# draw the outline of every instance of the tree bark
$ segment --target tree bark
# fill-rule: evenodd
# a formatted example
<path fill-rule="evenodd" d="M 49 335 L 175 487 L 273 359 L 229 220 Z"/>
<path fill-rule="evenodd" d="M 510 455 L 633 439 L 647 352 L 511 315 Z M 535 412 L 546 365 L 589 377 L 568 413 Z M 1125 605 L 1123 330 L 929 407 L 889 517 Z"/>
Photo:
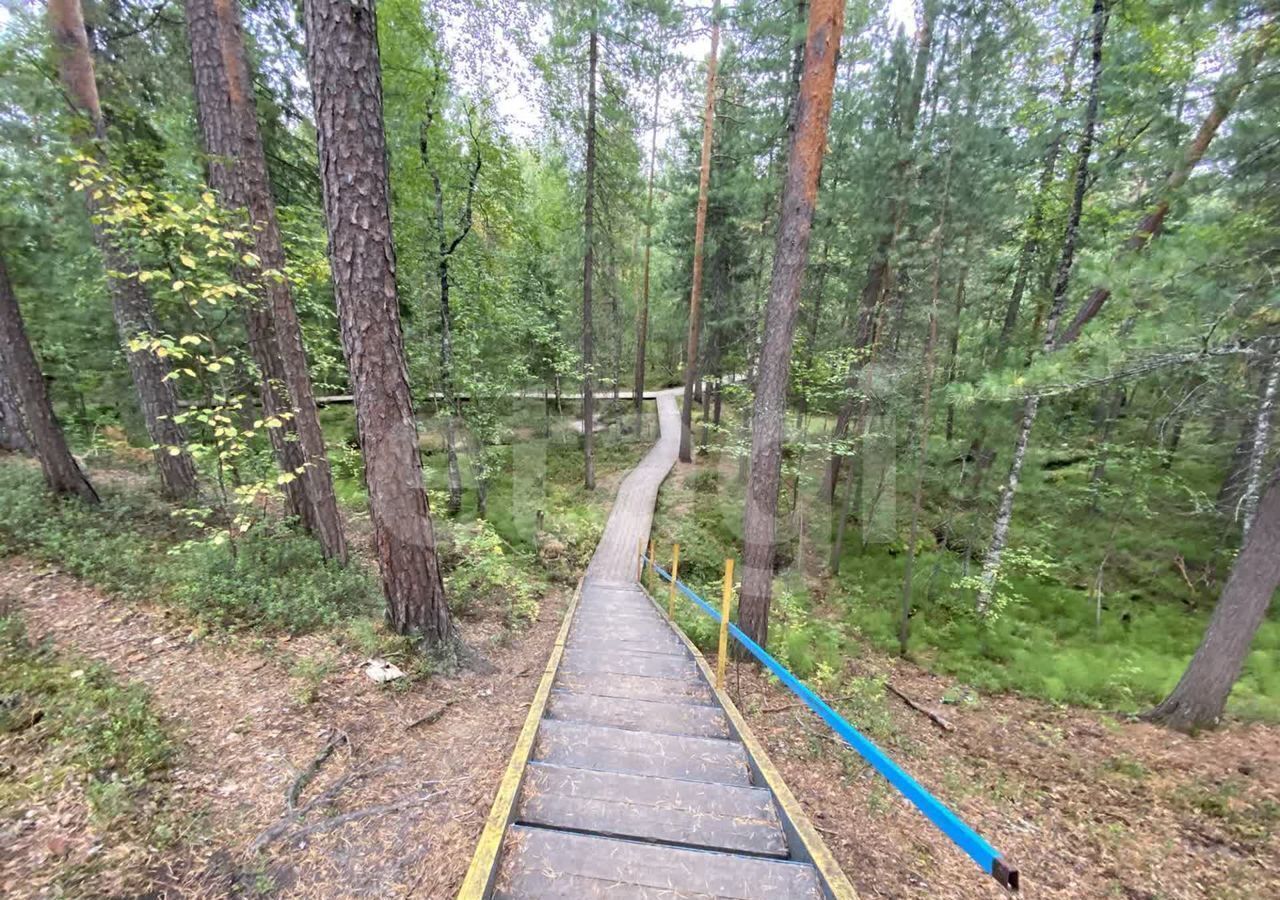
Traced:
<path fill-rule="evenodd" d="M 810 6 L 804 63 L 788 157 L 769 297 L 765 310 L 764 337 L 758 364 L 752 422 L 750 474 L 744 518 L 743 579 L 738 621 L 744 632 L 763 647 L 766 643 L 775 551 L 775 530 L 780 481 L 785 406 L 792 345 L 832 103 L 832 92 L 844 15 L 843 0 L 814 0 Z"/>
<path fill-rule="evenodd" d="M 254 290 L 245 313 L 250 347 L 263 379 L 260 394 L 266 416 L 284 416 L 284 427 L 268 429 L 281 471 L 298 474 L 297 480 L 283 485 L 288 502 L 306 529 L 318 538 L 325 556 L 346 563 L 347 551 L 322 430 L 318 416 L 301 329 L 288 280 L 282 275 L 286 259 L 271 191 L 238 6 L 233 0 L 186 0 L 187 29 L 191 52 L 198 119 L 208 160 L 207 180 L 229 208 L 243 211 L 251 227 L 253 251 L 259 262 L 244 265 L 243 280 Z"/>
<path fill-rule="evenodd" d="M 1272 422 L 1277 396 L 1277 389 L 1280 384 L 1280 352 L 1273 346 L 1270 353 L 1270 358 L 1262 396 L 1255 418 L 1253 438 L 1240 505 L 1240 516 L 1242 523 L 1242 541 L 1247 540 L 1256 516 L 1262 482 L 1263 466 L 1269 447 Z"/>
<path fill-rule="evenodd" d="M 953 151 L 948 153 L 941 208 L 934 234 L 935 248 L 930 295 L 930 309 L 925 352 L 921 406 L 919 424 L 919 445 L 907 553 L 904 565 L 901 611 L 899 626 L 899 654 L 905 658 L 909 647 L 913 586 L 913 573 L 918 541 L 923 499 L 925 469 L 928 463 L 928 452 L 931 427 L 931 413 L 932 383 L 934 376 L 938 330 L 938 305 L 940 297 L 943 262 L 946 246 L 946 227 L 949 202 L 953 155 Z"/>
<path fill-rule="evenodd" d="M 692 281 L 688 323 L 679 458 L 683 462 L 692 462 L 692 421 L 695 382 L 699 379 L 698 357 L 701 317 L 700 307 L 703 270 L 703 261 L 714 127 L 715 101 L 719 37 L 719 0 L 713 0 L 711 15 L 711 46 L 707 64 L 706 95 L 704 109 L 698 198 L 695 217 Z"/>
<path fill-rule="evenodd" d="M 1160 234 L 1174 196 L 1184 186 L 1238 100 L 1245 87 L 1252 79 L 1254 71 L 1263 54 L 1267 38 L 1258 34 L 1253 36 L 1252 44 L 1241 58 L 1235 71 L 1227 75 L 1219 85 L 1209 112 L 1195 135 L 1184 151 L 1182 158 L 1167 178 L 1154 205 L 1148 210 L 1121 249 L 1126 252 L 1139 252 Z M 1099 313 L 1111 293 L 1109 288 L 1101 287 L 1095 289 L 1085 301 L 1061 337 L 1061 344 L 1071 343 L 1079 336 L 1081 329 Z"/>
<path fill-rule="evenodd" d="M 593 337 L 592 295 L 594 266 L 594 228 L 596 157 L 597 76 L 599 47 L 598 31 L 594 22 L 589 37 L 588 62 L 588 96 L 587 101 L 584 218 L 583 313 L 582 353 L 583 357 L 583 385 L 582 414 L 584 433 L 584 487 L 589 491 L 595 488 L 594 454 Z"/>
<path fill-rule="evenodd" d="M 641 301 L 637 319 L 637 336 L 633 401 L 637 419 L 637 433 L 640 433 L 641 415 L 645 385 L 645 373 L 649 311 L 650 280 L 656 158 L 656 147 L 659 119 L 660 90 L 662 73 L 658 72 L 654 85 L 653 117 L 651 127 L 650 156 L 647 180 L 647 196 L 644 241 Z"/>
<path fill-rule="evenodd" d="M 21 421 L 25 422 L 48 487 L 56 493 L 78 497 L 88 503 L 97 504 L 98 496 L 71 454 L 61 428 L 56 419 L 44 379 L 26 333 L 4 260 L 0 256 L 0 382 L 7 382 L 13 388 L 20 410 Z"/>
<path fill-rule="evenodd" d="M 20 409 L 18 398 L 13 385 L 4 366 L 0 365 L 0 450 L 12 452 L 31 452 L 32 446 Z"/>
<path fill-rule="evenodd" d="M 1107 0 L 1094 0 L 1092 11 L 1092 41 L 1089 91 L 1082 135 L 1076 155 L 1074 187 L 1053 287 L 1051 304 L 1041 352 L 1047 356 L 1058 348 L 1057 329 L 1066 304 L 1078 239 L 1084 199 L 1088 188 L 1090 159 L 1096 132 L 1099 109 L 1103 46 L 1109 13 Z M 1033 394 L 1025 400 L 1008 477 L 1003 487 L 991 537 L 984 560 L 976 606 L 979 616 L 985 617 L 992 602 L 1012 518 L 1013 506 L 1031 434 L 1041 399 Z"/>
<path fill-rule="evenodd" d="M 329 239 L 329 257 L 342 342 L 350 374 L 369 498 L 374 550 L 379 565 L 390 627 L 398 634 L 418 634 L 430 645 L 449 639 L 452 631 L 421 468 L 417 430 L 412 408 L 397 299 L 379 57 L 374 0 L 306 0 L 304 14 L 307 39 L 307 68 L 312 87 L 323 200 Z"/>
<path fill-rule="evenodd" d="M 860 350 L 868 348 L 877 341 L 877 322 L 880 316 L 880 308 L 890 282 L 890 267 L 895 246 L 906 218 L 909 199 L 908 184 L 913 163 L 916 127 L 933 46 L 933 31 L 940 4 L 934 0 L 927 0 L 922 5 L 922 16 L 908 95 L 903 112 L 898 138 L 900 153 L 889 176 L 889 184 L 899 195 L 890 202 L 887 226 L 882 232 L 872 253 L 860 299 L 853 347 Z M 833 441 L 842 441 L 847 435 L 850 422 L 861 401 L 856 392 L 861 368 L 866 364 L 864 360 L 854 362 L 846 382 L 849 395 L 838 411 L 832 434 Z M 833 500 L 843 461 L 843 454 L 833 450 L 826 464 L 820 494 L 829 502 Z"/>
<path fill-rule="evenodd" d="M 167 362 L 148 349 L 132 349 L 132 344 L 139 336 L 157 334 L 151 299 L 144 285 L 136 279 L 137 267 L 97 218 L 101 211 L 92 188 L 85 190 L 85 202 L 91 220 L 94 242 L 103 260 L 113 307 L 113 315 L 149 436 L 155 446 L 153 453 L 165 495 L 176 498 L 186 498 L 196 493 L 196 470 L 187 449 L 184 429 L 174 421 L 179 409 Z M 77 148 L 103 165 L 107 164 L 106 134 L 80 0 L 49 0 L 49 21 L 62 85 L 73 107 L 88 120 L 89 132 L 74 127 L 72 137 Z"/>
<path fill-rule="evenodd" d="M 1257 515 L 1212 615 L 1202 640 L 1182 677 L 1168 697 L 1146 715 L 1151 720 L 1185 732 L 1216 726 L 1223 716 L 1229 695 L 1242 669 L 1254 637 L 1280 584 L 1280 476 L 1279 472 L 1274 474 L 1257 510 Z"/>

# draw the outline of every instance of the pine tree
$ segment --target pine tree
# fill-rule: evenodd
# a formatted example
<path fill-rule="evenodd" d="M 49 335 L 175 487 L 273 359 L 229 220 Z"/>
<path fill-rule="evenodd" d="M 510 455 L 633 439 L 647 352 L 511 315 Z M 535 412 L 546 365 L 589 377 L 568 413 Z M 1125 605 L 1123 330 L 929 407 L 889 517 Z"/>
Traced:
<path fill-rule="evenodd" d="M 810 7 L 802 73 L 788 155 L 777 240 L 752 415 L 750 478 L 744 517 L 743 579 L 738 622 L 747 635 L 763 647 L 767 639 L 775 551 L 775 529 L 781 474 L 783 429 L 792 344 L 832 105 L 832 93 L 844 17 L 842 0 L 814 0 Z"/>
<path fill-rule="evenodd" d="M 284 426 L 269 431 L 281 471 L 299 476 L 283 485 L 290 509 L 319 540 L 326 557 L 346 562 L 347 550 L 323 436 L 318 417 L 301 328 L 288 280 L 283 276 L 286 262 L 269 180 L 238 7 L 232 0 L 186 0 L 187 21 L 199 122 L 208 159 L 207 180 L 229 208 L 244 212 L 251 227 L 253 255 L 245 257 L 242 279 L 255 287 L 244 314 L 249 346 L 262 376 L 261 399 L 265 416 L 283 420 Z"/>
<path fill-rule="evenodd" d="M 69 450 L 63 433 L 54 413 L 44 378 L 26 334 L 22 318 L 3 257 L 0 255 L 0 380 L 12 385 L 20 409 L 18 414 L 25 425 L 48 487 L 54 492 L 78 497 L 87 503 L 96 504 L 99 498 Z"/>
<path fill-rule="evenodd" d="M 387 619 L 395 633 L 420 635 L 429 645 L 448 640 L 452 630 L 421 467 L 416 424 L 411 402 L 395 280 L 396 255 L 392 236 L 375 7 L 372 0 L 306 0 L 307 69 L 312 86 L 324 208 L 329 237 L 329 256 L 340 328 L 353 391 L 373 528 L 373 544 L 387 601 Z"/>
<path fill-rule="evenodd" d="M 152 302 L 145 285 L 137 278 L 138 268 L 103 225 L 95 220 L 100 212 L 95 189 L 85 190 L 85 201 L 93 226 L 94 240 L 106 270 L 117 330 L 124 349 L 149 435 L 155 445 L 154 456 L 165 494 L 178 498 L 190 497 L 196 490 L 195 467 L 186 448 L 186 435 L 175 419 L 178 413 L 177 399 L 166 361 L 149 349 L 135 346 L 140 336 L 157 333 Z M 80 0 L 50 0 L 49 17 L 62 85 L 77 112 L 87 119 L 88 131 L 75 124 L 72 136 L 81 152 L 102 164 L 107 162 L 107 131 L 99 101 L 98 90 Z"/>

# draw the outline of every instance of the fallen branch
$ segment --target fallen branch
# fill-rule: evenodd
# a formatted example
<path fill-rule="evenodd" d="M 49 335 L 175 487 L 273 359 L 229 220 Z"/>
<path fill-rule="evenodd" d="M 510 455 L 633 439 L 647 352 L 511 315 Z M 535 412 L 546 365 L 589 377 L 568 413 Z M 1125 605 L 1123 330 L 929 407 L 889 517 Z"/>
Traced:
<path fill-rule="evenodd" d="M 799 707 L 808 705 L 803 701 L 795 701 L 781 706 L 765 708 L 761 710 L 761 714 L 773 714 L 790 710 Z M 849 695 L 835 698 L 828 702 L 831 704 L 846 702 L 855 699 L 856 695 Z"/>
<path fill-rule="evenodd" d="M 405 727 L 406 731 L 422 726 L 431 725 L 438 721 L 458 700 L 452 699 L 445 702 L 440 706 L 434 710 L 409 723 Z"/>
<path fill-rule="evenodd" d="M 372 816 L 394 812 L 423 802 L 446 793 L 445 790 L 421 794 L 384 804 L 377 805 L 337 815 L 312 824 L 300 829 L 289 836 L 289 842 L 302 840 L 314 834 L 324 832 L 340 826 Z"/>
<path fill-rule="evenodd" d="M 357 781 L 375 776 L 399 767 L 393 763 L 368 770 L 357 769 L 346 773 L 314 798 L 300 808 L 288 810 L 279 822 L 265 830 L 255 839 L 250 848 L 252 853 L 262 849 L 280 838 L 314 809 L 328 805 L 334 801 L 339 793 L 349 785 Z"/>
<path fill-rule="evenodd" d="M 950 732 L 954 731 L 954 726 L 936 712 L 918 703 L 888 682 L 884 684 L 887 690 L 899 698 L 909 707 L 925 716 L 944 731 Z"/>
<path fill-rule="evenodd" d="M 346 733 L 336 729 L 332 729 L 324 746 L 303 771 L 299 773 L 286 792 L 286 805 L 289 812 L 295 811 L 300 794 L 313 779 L 338 747 L 344 743 L 350 749 L 350 740 Z"/>

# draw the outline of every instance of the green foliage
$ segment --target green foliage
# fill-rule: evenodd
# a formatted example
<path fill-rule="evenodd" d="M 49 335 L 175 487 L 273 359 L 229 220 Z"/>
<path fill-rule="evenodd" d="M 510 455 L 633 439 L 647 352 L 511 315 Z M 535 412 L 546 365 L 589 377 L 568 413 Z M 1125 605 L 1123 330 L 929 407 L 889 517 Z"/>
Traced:
<path fill-rule="evenodd" d="M 151 707 L 148 691 L 138 684 L 120 684 L 103 665 L 62 658 L 45 645 L 37 645 L 27 638 L 19 620 L 0 618 L 0 733 L 18 736 L 37 753 L 57 747 L 57 764 L 85 779 L 87 796 L 94 815 L 102 829 L 122 829 L 148 838 L 159 811 L 156 788 L 176 751 L 163 721 Z M 0 807 L 9 807 L 40 786 L 8 783 L 0 791 Z"/>
<path fill-rule="evenodd" d="M 55 563 L 67 571 L 121 597 L 176 603 L 205 622 L 232 629 L 251 628 L 296 634 L 332 626 L 341 621 L 378 610 L 382 600 L 376 583 L 357 562 L 345 568 L 324 560 L 316 542 L 276 522 L 259 525 L 232 544 L 190 540 L 188 528 L 176 526 L 163 505 L 138 491 L 104 491 L 103 504 L 92 508 L 51 497 L 43 490 L 38 471 L 24 462 L 0 462 L 0 503 L 8 514 L 0 524 L 0 549 L 9 552 L 26 552 Z"/>
<path fill-rule="evenodd" d="M 454 525 L 446 532 L 451 545 L 442 556 L 447 593 L 455 613 L 462 615 L 473 614 L 483 608 L 498 608 L 508 627 L 519 628 L 536 619 L 538 612 L 538 599 L 546 588 L 545 582 L 537 576 L 531 560 L 523 558 L 500 538 L 493 526 L 483 520 L 471 523 Z"/>

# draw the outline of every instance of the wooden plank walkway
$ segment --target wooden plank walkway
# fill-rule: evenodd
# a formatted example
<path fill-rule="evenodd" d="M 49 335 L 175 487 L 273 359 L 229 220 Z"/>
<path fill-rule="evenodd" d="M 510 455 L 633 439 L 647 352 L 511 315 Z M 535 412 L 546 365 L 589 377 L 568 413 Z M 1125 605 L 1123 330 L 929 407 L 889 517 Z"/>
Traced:
<path fill-rule="evenodd" d="M 660 439 L 622 483 L 599 545 L 561 635 L 459 898 L 624 898 L 630 900 L 657 898 L 846 898 L 854 894 L 744 726 L 732 705 L 713 690 L 705 664 L 636 583 L 636 547 L 648 537 L 658 488 L 676 460 L 680 425 L 674 390 L 657 395 Z"/>

